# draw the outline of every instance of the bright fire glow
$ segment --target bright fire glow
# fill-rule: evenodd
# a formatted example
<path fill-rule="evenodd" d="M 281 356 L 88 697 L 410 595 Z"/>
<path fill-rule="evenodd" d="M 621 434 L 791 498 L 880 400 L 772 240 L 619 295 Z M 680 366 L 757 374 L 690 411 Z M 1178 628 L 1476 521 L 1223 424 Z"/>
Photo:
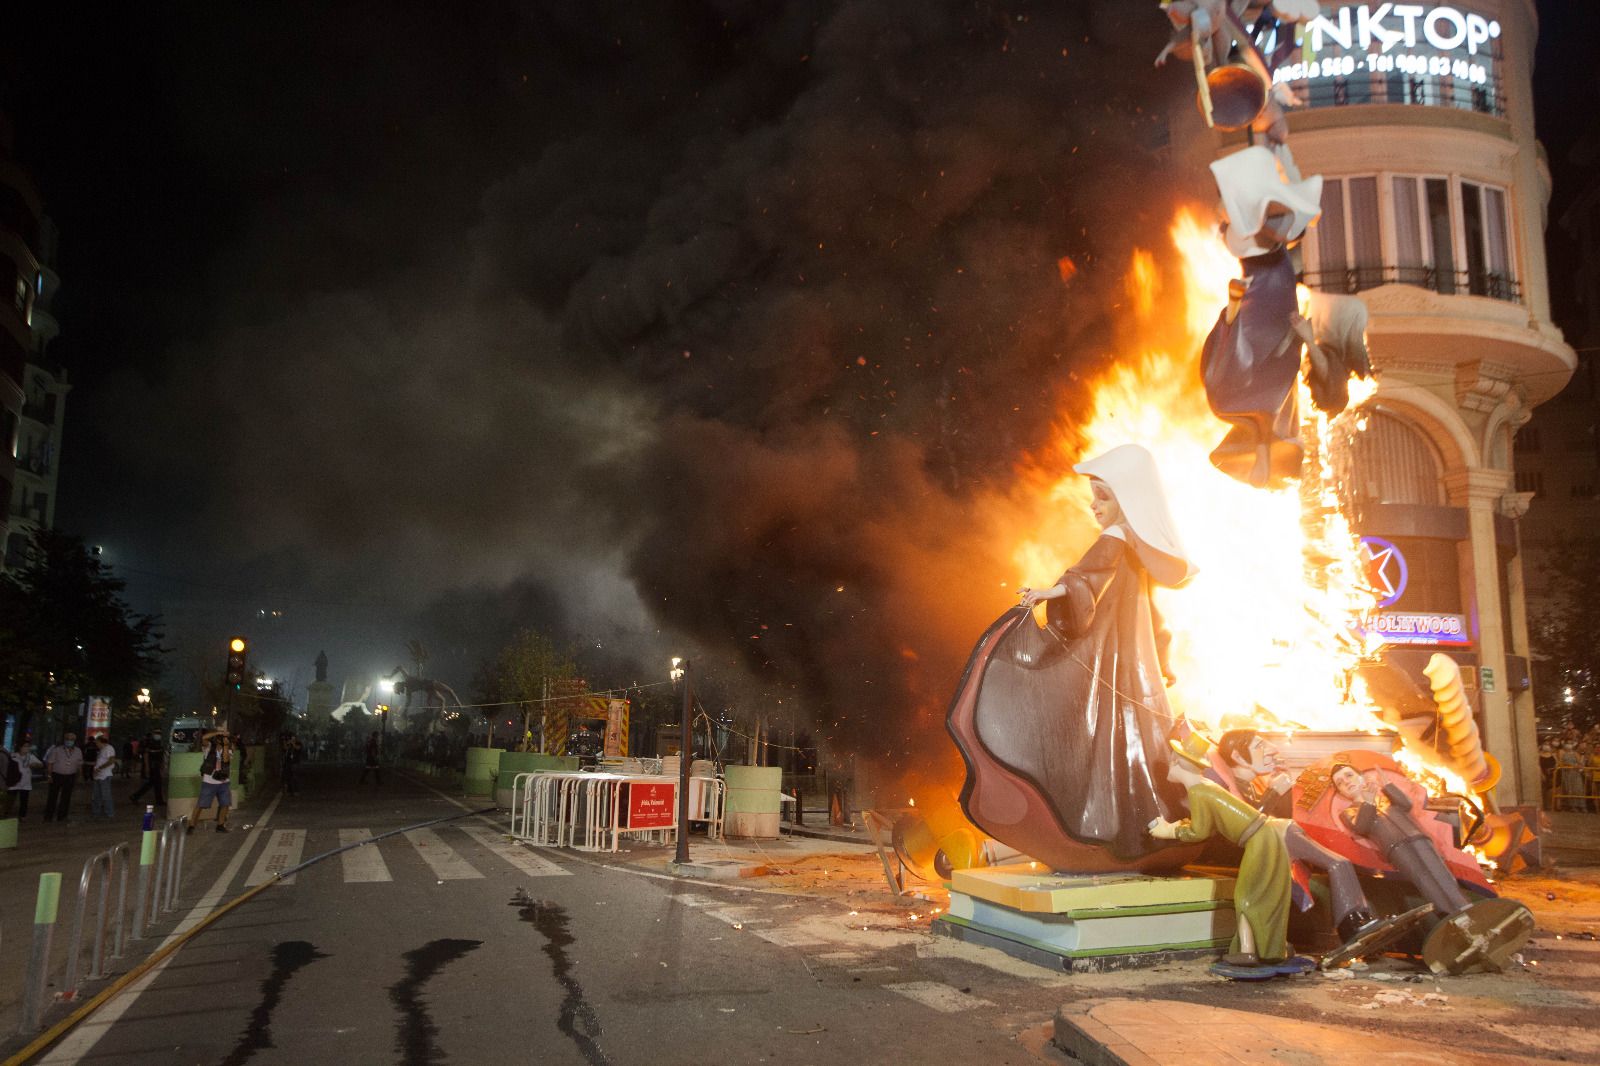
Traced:
<path fill-rule="evenodd" d="M 1228 428 L 1210 412 L 1199 377 L 1199 354 L 1239 268 L 1217 236 L 1184 210 L 1169 234 L 1182 264 L 1182 292 L 1165 295 L 1152 256 L 1138 252 L 1129 268 L 1127 285 L 1147 348 L 1119 361 L 1091 386 L 1094 408 L 1082 422 L 1061 426 L 1051 450 L 1032 459 L 1023 482 L 1043 489 L 1045 521 L 1014 555 L 1025 584 L 1047 586 L 1086 549 L 1095 531 L 1088 512 L 1088 480 L 1071 472 L 1070 463 L 1127 442 L 1144 445 L 1156 458 L 1181 537 L 1201 572 L 1184 590 L 1158 589 L 1155 600 L 1173 636 L 1169 661 L 1178 683 L 1168 692 L 1175 710 L 1212 734 L 1242 724 L 1274 729 L 1371 730 L 1379 727 L 1363 689 L 1348 685 L 1349 670 L 1365 650 L 1354 628 L 1362 612 L 1374 608 L 1355 538 L 1337 505 L 1331 457 L 1363 418 L 1354 408 L 1376 390 L 1370 383 L 1353 382 L 1351 411 L 1331 421 L 1314 410 L 1302 387 L 1302 442 L 1307 445 L 1305 484 L 1272 491 L 1247 486 L 1215 469 L 1208 457 Z"/>

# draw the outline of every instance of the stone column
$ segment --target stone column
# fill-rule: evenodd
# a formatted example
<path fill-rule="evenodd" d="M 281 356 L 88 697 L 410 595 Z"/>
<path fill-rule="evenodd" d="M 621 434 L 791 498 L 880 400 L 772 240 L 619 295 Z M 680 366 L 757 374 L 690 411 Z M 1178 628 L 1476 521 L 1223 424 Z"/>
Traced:
<path fill-rule="evenodd" d="M 1485 749 L 1500 762 L 1504 773 L 1492 796 L 1499 805 L 1517 803 L 1524 794 L 1518 732 L 1508 691 L 1505 659 L 1508 639 L 1503 619 L 1495 529 L 1495 518 L 1501 497 L 1506 493 L 1510 476 L 1507 471 L 1470 468 L 1446 475 L 1444 482 L 1451 505 L 1467 510 L 1470 538 L 1459 546 L 1460 581 L 1468 617 L 1476 639 L 1481 666 L 1492 671 L 1495 691 L 1484 691 L 1479 678 L 1478 722 Z"/>
<path fill-rule="evenodd" d="M 1519 769 L 1522 786 L 1519 792 L 1519 802 L 1537 804 L 1542 802 L 1542 780 L 1539 772 L 1536 709 L 1532 687 L 1512 694 L 1512 711 L 1520 758 Z M 1511 653 L 1531 658 L 1519 523 L 1517 553 L 1508 568 L 1506 593 L 1509 599 L 1512 631 L 1509 635 Z M 1500 498 L 1500 513 L 1516 521 L 1525 515 L 1534 494 L 1530 493 L 1508 493 Z M 1533 669 L 1530 661 L 1530 678 Z"/>

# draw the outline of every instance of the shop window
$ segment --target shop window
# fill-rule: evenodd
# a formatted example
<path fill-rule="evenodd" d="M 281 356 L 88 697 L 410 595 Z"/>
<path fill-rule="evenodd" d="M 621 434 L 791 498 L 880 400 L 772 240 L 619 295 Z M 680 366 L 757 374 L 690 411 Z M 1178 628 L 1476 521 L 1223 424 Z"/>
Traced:
<path fill-rule="evenodd" d="M 1462 613 L 1460 556 L 1455 541 L 1416 537 L 1388 537 L 1405 557 L 1407 568 L 1406 584 L 1399 597 L 1389 609 L 1394 611 L 1457 614 Z"/>

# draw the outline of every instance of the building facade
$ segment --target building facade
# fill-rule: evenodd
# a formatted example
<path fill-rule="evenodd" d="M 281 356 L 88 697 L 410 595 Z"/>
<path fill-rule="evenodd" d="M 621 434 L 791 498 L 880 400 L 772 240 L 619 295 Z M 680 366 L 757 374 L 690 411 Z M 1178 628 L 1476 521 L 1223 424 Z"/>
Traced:
<path fill-rule="evenodd" d="M 14 566 L 34 529 L 53 524 L 65 397 L 69 387 L 66 372 L 47 351 L 59 328 L 50 308 L 60 282 L 53 266 L 56 244 L 54 227 L 43 213 L 38 193 L 15 157 L 12 133 L 5 116 L 0 115 L 0 281 L 7 295 L 0 310 L 0 499 L 6 506 L 0 517 L 0 568 Z"/>
<path fill-rule="evenodd" d="M 1349 486 L 1357 525 L 1372 556 L 1394 658 L 1417 670 L 1438 650 L 1457 658 L 1472 686 L 1481 734 L 1504 771 L 1494 797 L 1501 803 L 1539 803 L 1537 748 L 1518 523 L 1532 499 L 1514 480 L 1514 439 L 1535 406 L 1561 392 L 1574 370 L 1577 356 L 1551 321 L 1544 241 L 1551 174 L 1535 136 L 1531 76 L 1538 22 L 1533 0 L 1472 0 L 1472 4 L 1323 4 L 1322 16 L 1304 28 L 1299 60 L 1277 72 L 1307 105 L 1291 116 L 1293 152 L 1303 173 L 1324 175 L 1323 215 L 1302 246 L 1306 285 L 1318 290 L 1360 295 L 1370 310 L 1368 337 L 1380 384 L 1366 432 L 1357 435 Z"/>

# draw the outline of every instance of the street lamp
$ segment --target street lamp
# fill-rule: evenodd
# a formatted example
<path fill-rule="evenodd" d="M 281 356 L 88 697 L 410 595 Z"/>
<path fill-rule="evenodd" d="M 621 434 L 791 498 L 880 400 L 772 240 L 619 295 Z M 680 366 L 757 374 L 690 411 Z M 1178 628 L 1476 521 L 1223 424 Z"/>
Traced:
<path fill-rule="evenodd" d="M 688 845 L 689 785 L 692 753 L 689 744 L 692 724 L 691 717 L 693 697 L 689 660 L 675 656 L 671 661 L 669 676 L 675 684 L 681 682 L 683 696 L 680 723 L 680 757 L 677 812 L 678 816 L 678 829 L 674 862 L 685 866 L 690 860 Z"/>

